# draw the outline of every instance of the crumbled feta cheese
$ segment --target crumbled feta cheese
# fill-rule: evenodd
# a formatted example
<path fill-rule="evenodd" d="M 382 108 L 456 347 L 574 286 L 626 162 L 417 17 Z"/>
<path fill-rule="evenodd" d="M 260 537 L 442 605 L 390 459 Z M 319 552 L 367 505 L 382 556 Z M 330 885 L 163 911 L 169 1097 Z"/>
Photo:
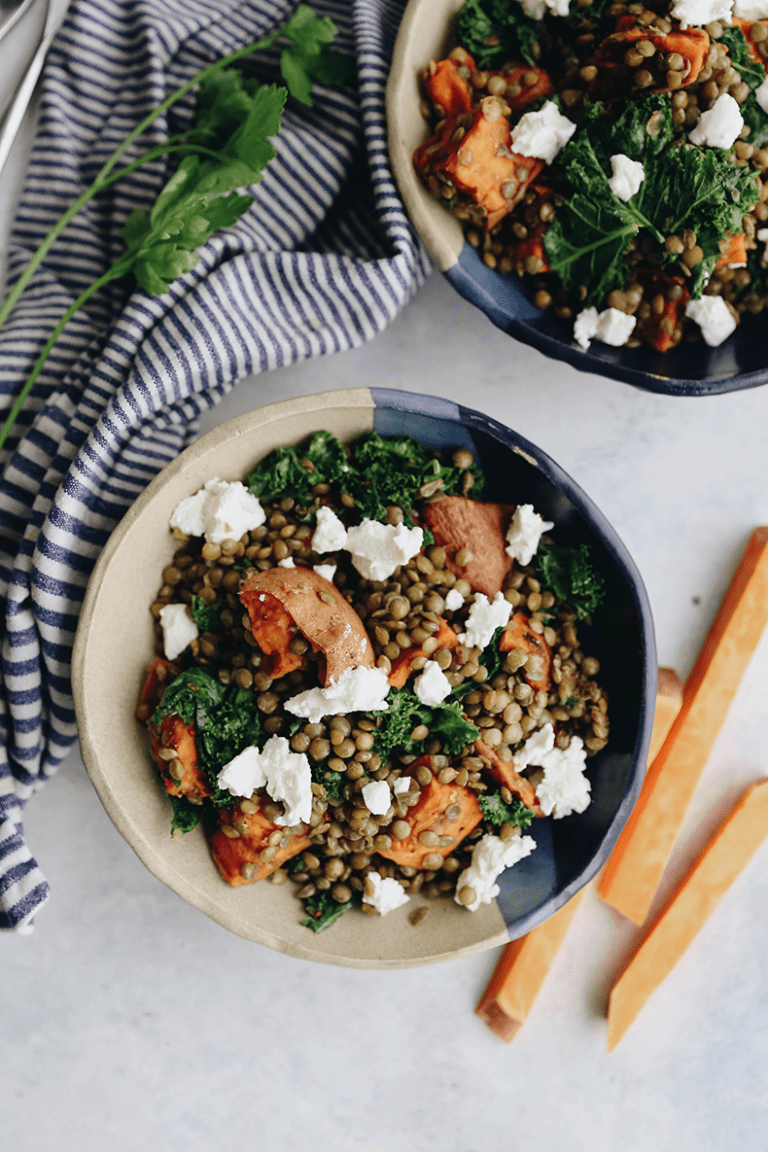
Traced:
<path fill-rule="evenodd" d="M 170 518 L 170 526 L 189 536 L 204 536 L 208 543 L 220 543 L 226 539 L 239 540 L 245 533 L 265 523 L 266 516 L 259 500 L 250 493 L 241 482 L 237 481 L 231 483 L 215 478 L 210 480 L 194 495 L 183 500 L 178 504 Z"/>
<path fill-rule="evenodd" d="M 505 598 L 503 592 L 498 592 L 492 601 L 484 594 L 477 592 L 466 622 L 466 631 L 459 635 L 459 641 L 469 647 L 485 648 L 490 641 L 496 629 L 507 624 L 512 611 L 512 606 Z"/>
<path fill-rule="evenodd" d="M 295 562 L 293 558 L 290 556 L 282 560 L 278 561 L 278 566 L 286 568 L 296 568 Z"/>
<path fill-rule="evenodd" d="M 385 815 L 391 804 L 391 793 L 388 783 L 384 781 L 373 780 L 363 786 L 361 795 L 369 811 L 374 815 Z"/>
<path fill-rule="evenodd" d="M 312 723 L 316 723 L 325 716 L 345 714 L 358 711 L 365 712 L 387 710 L 386 697 L 390 687 L 387 672 L 380 668 L 356 667 L 346 671 L 335 681 L 324 688 L 319 687 L 307 690 L 289 699 L 285 704 L 285 709 L 295 715 L 306 718 Z"/>
<path fill-rule="evenodd" d="M 445 598 L 445 608 L 450 611 L 455 611 L 461 608 L 464 603 L 464 597 L 455 588 L 451 588 L 448 592 Z"/>
<path fill-rule="evenodd" d="M 675 0 L 670 12 L 671 17 L 680 22 L 681 29 L 685 30 L 690 26 L 702 26 L 717 21 L 730 25 L 732 21 L 733 0 Z"/>
<path fill-rule="evenodd" d="M 561 114 L 553 101 L 547 101 L 539 111 L 525 113 L 511 131 L 512 148 L 517 154 L 544 160 L 547 164 L 551 164 L 575 131 L 576 125 Z"/>
<path fill-rule="evenodd" d="M 393 788 L 395 795 L 399 795 L 410 790 L 411 778 L 406 776 L 402 776 L 394 781 Z"/>
<path fill-rule="evenodd" d="M 499 837 L 487 833 L 473 848 L 471 864 L 459 876 L 456 887 L 455 901 L 471 911 L 475 911 L 482 904 L 490 904 L 501 890 L 496 882 L 502 872 L 530 854 L 536 846 L 535 840 L 529 836 L 515 836 L 505 842 Z M 475 899 L 466 904 L 458 897 L 463 888 L 471 888 L 475 894 Z"/>
<path fill-rule="evenodd" d="M 699 326 L 705 342 L 712 347 L 718 346 L 736 329 L 736 321 L 722 297 L 716 296 L 704 296 L 697 300 L 689 300 L 686 305 L 686 316 L 694 320 Z"/>
<path fill-rule="evenodd" d="M 370 904 L 383 916 L 408 902 L 410 898 L 396 879 L 392 878 L 383 878 L 376 872 L 371 872 L 366 877 L 363 895 L 363 902 Z"/>
<path fill-rule="evenodd" d="M 757 101 L 763 111 L 768 112 L 768 75 L 757 88 L 754 89 L 754 94 Z"/>
<path fill-rule="evenodd" d="M 596 336 L 598 327 L 599 315 L 597 308 L 593 306 L 583 310 L 578 314 L 574 323 L 574 338 L 579 345 L 586 351 L 589 347 L 591 340 Z"/>
<path fill-rule="evenodd" d="M 363 578 L 373 581 L 387 580 L 398 567 L 407 562 L 420 551 L 423 541 L 423 530 L 419 527 L 408 529 L 402 523 L 396 526 L 383 524 L 365 518 L 360 525 L 348 529 L 345 549 L 350 552 L 353 565 Z"/>
<path fill-rule="evenodd" d="M 570 0 L 520 0 L 521 5 L 526 15 L 535 20 L 541 20 L 548 8 L 552 11 L 554 15 L 565 16 L 569 15 L 569 6 Z"/>
<path fill-rule="evenodd" d="M 167 605 L 160 610 L 159 617 L 162 630 L 165 655 L 168 660 L 173 660 L 180 655 L 199 634 L 197 626 L 188 614 L 186 605 L 181 603 Z"/>
<path fill-rule="evenodd" d="M 768 17 L 768 0 L 734 0 L 733 7 L 733 16 L 742 20 L 758 21 Z"/>
<path fill-rule="evenodd" d="M 319 564 L 314 566 L 313 570 L 322 576 L 327 580 L 332 583 L 337 569 L 337 564 Z"/>
<path fill-rule="evenodd" d="M 566 750 L 555 747 L 554 730 L 552 724 L 546 724 L 530 736 L 523 747 L 515 753 L 514 762 L 518 771 L 530 766 L 539 767 L 544 770 L 544 777 L 535 790 L 537 799 L 545 815 L 553 815 L 556 820 L 575 812 L 583 812 L 590 803 L 590 782 L 584 774 L 586 754 L 581 737 L 574 736 Z"/>
<path fill-rule="evenodd" d="M 317 526 L 311 538 L 311 549 L 320 554 L 330 552 L 334 552 L 344 548 L 347 537 L 347 531 L 342 522 L 333 510 L 322 505 L 317 511 Z"/>
<path fill-rule="evenodd" d="M 756 233 L 756 239 L 765 245 L 761 258 L 761 266 L 765 267 L 768 266 L 768 228 L 761 228 Z"/>
<path fill-rule="evenodd" d="M 613 175 L 608 182 L 609 186 L 617 197 L 626 202 L 637 193 L 645 177 L 644 167 L 641 162 L 632 160 L 624 154 L 619 153 L 610 157 Z"/>
<path fill-rule="evenodd" d="M 422 704 L 432 707 L 439 705 L 452 691 L 452 687 L 444 672 L 434 660 L 429 660 L 425 666 L 421 674 L 414 682 L 414 692 Z"/>
<path fill-rule="evenodd" d="M 521 565 L 529 565 L 538 548 L 542 534 L 554 527 L 554 523 L 545 521 L 533 508 L 529 503 L 517 506 L 511 520 L 506 536 L 507 545 L 506 552 Z"/>
<path fill-rule="evenodd" d="M 249 746 L 222 768 L 217 777 L 220 787 L 229 791 L 231 795 L 250 797 L 256 789 L 265 787 L 271 799 L 285 803 L 285 814 L 274 819 L 278 826 L 292 827 L 300 822 L 308 822 L 312 814 L 311 767 L 305 754 L 292 752 L 288 741 L 285 737 L 272 736 L 261 751 L 255 746 Z"/>
<path fill-rule="evenodd" d="M 592 307 L 582 311 L 577 317 L 574 326 L 574 337 L 583 349 L 588 349 L 591 338 L 596 338 L 605 343 L 617 347 L 625 344 L 635 327 L 636 320 L 634 316 L 626 314 L 615 308 L 609 308 L 599 313 L 596 308 Z"/>
<path fill-rule="evenodd" d="M 689 134 L 690 141 L 697 146 L 709 146 L 729 150 L 738 138 L 744 125 L 737 101 L 728 93 L 722 93 L 709 110 L 701 113 L 698 123 Z"/>

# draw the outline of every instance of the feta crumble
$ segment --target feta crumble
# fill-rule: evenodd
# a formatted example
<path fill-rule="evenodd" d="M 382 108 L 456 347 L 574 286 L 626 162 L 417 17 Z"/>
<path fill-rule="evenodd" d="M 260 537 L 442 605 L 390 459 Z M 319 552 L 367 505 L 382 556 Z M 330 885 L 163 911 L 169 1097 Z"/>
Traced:
<path fill-rule="evenodd" d="M 574 133 L 577 125 L 562 115 L 553 101 L 547 101 L 539 111 L 525 113 L 511 131 L 512 148 L 517 154 L 544 160 L 547 164 L 551 164 L 555 158 Z"/>
<path fill-rule="evenodd" d="M 423 531 L 420 527 L 408 528 L 401 524 L 396 526 L 384 524 L 365 518 L 360 525 L 348 529 L 345 549 L 350 552 L 353 565 L 363 578 L 373 581 L 387 580 L 396 570 L 419 552 L 423 543 Z"/>
<path fill-rule="evenodd" d="M 584 350 L 588 349 L 591 339 L 596 338 L 603 342 L 612 346 L 623 346 L 629 338 L 636 324 L 636 318 L 612 307 L 598 313 L 596 307 L 591 307 L 579 313 L 574 324 L 574 338 Z"/>
<path fill-rule="evenodd" d="M 160 610 L 159 617 L 162 630 L 165 656 L 169 660 L 173 660 L 180 655 L 199 634 L 198 627 L 188 614 L 185 603 L 167 605 Z"/>
<path fill-rule="evenodd" d="M 445 608 L 450 611 L 455 611 L 461 608 L 464 602 L 464 597 L 455 588 L 451 588 L 448 592 L 445 598 Z"/>
<path fill-rule="evenodd" d="M 762 110 L 768 113 L 768 74 L 758 87 L 754 89 L 754 94 L 756 99 Z M 768 9 L 768 2 L 766 6 Z"/>
<path fill-rule="evenodd" d="M 486 648 L 497 628 L 505 626 L 508 622 L 512 611 L 512 606 L 505 598 L 503 592 L 498 592 L 492 601 L 484 593 L 477 593 L 466 622 L 466 631 L 458 636 L 460 642 L 470 648 Z"/>
<path fill-rule="evenodd" d="M 222 768 L 217 777 L 220 787 L 229 791 L 231 795 L 250 797 L 256 789 L 265 787 L 272 800 L 284 802 L 285 815 L 276 817 L 274 823 L 280 826 L 291 827 L 301 822 L 309 822 L 312 814 L 311 767 L 305 754 L 292 752 L 288 741 L 285 737 L 272 736 L 261 751 L 254 746 L 249 746 Z"/>
<path fill-rule="evenodd" d="M 733 17 L 744 20 L 757 21 L 768 17 L 768 0 L 734 0 L 733 7 Z"/>
<path fill-rule="evenodd" d="M 396 879 L 392 878 L 383 878 L 376 872 L 371 872 L 366 876 L 362 902 L 370 904 L 383 916 L 408 902 L 410 898 Z"/>
<path fill-rule="evenodd" d="M 644 167 L 641 162 L 632 160 L 624 154 L 619 153 L 610 157 L 613 175 L 608 182 L 609 186 L 617 197 L 624 201 L 630 200 L 638 191 L 645 177 Z"/>
<path fill-rule="evenodd" d="M 459 876 L 454 897 L 455 901 L 470 911 L 475 911 L 482 904 L 490 904 L 501 890 L 496 882 L 502 872 L 530 854 L 536 846 L 535 840 L 529 836 L 516 836 L 504 842 L 498 837 L 487 833 L 473 848 L 471 864 Z M 476 898 L 466 905 L 459 898 L 459 892 L 464 888 L 472 888 Z"/>
<path fill-rule="evenodd" d="M 738 138 L 744 125 L 738 103 L 729 93 L 722 93 L 709 110 L 701 113 L 698 123 L 689 134 L 689 139 L 694 145 L 716 147 L 729 150 Z"/>
<path fill-rule="evenodd" d="M 682 30 L 686 30 L 690 26 L 702 26 L 717 21 L 730 25 L 732 21 L 733 0 L 676 0 L 670 11 L 672 18 L 679 21 Z"/>
<path fill-rule="evenodd" d="M 581 737 L 572 736 L 569 746 L 565 750 L 555 747 L 554 730 L 552 724 L 546 724 L 530 736 L 521 750 L 515 753 L 514 762 L 518 771 L 530 766 L 539 767 L 544 770 L 544 777 L 536 788 L 536 797 L 544 814 L 559 819 L 571 814 L 583 812 L 589 806 L 591 785 L 584 773 L 586 762 L 586 753 Z"/>
<path fill-rule="evenodd" d="M 391 803 L 391 793 L 387 781 L 373 780 L 363 786 L 361 793 L 363 799 L 369 811 L 374 815 L 385 815 L 389 810 Z"/>
<path fill-rule="evenodd" d="M 296 568 L 295 562 L 293 558 L 289 556 L 282 560 L 278 561 L 278 566 L 285 568 Z"/>
<path fill-rule="evenodd" d="M 764 267 L 768 266 L 768 228 L 761 228 L 756 233 L 756 239 L 765 245 L 761 258 L 761 266 Z"/>
<path fill-rule="evenodd" d="M 313 570 L 326 579 L 332 584 L 337 568 L 337 564 L 319 564 L 314 566 Z"/>
<path fill-rule="evenodd" d="M 429 660 L 421 673 L 414 682 L 414 692 L 422 704 L 433 707 L 438 706 L 452 692 L 452 687 L 444 672 L 434 660 Z"/>
<path fill-rule="evenodd" d="M 259 500 L 250 493 L 240 481 L 230 482 L 222 481 L 218 477 L 210 480 L 195 494 L 180 501 L 170 518 L 170 528 L 177 529 L 188 536 L 204 536 L 208 543 L 220 544 L 227 539 L 239 540 L 245 533 L 265 523 L 266 515 Z"/>
<path fill-rule="evenodd" d="M 535 20 L 541 20 L 548 7 L 556 16 L 567 16 L 569 13 L 569 6 L 570 0 L 520 0 L 521 5 L 526 15 Z"/>
<path fill-rule="evenodd" d="M 310 723 L 316 723 L 325 716 L 345 714 L 358 711 L 364 712 L 386 710 L 388 706 L 385 699 L 389 690 L 388 672 L 380 668 L 360 667 L 348 669 L 335 681 L 324 688 L 318 687 L 306 690 L 286 701 L 285 709 L 295 715 L 308 719 Z"/>
<path fill-rule="evenodd" d="M 396 796 L 409 791 L 411 782 L 410 777 L 402 776 L 394 781 L 393 789 Z"/>
<path fill-rule="evenodd" d="M 545 521 L 534 509 L 530 504 L 517 505 L 511 520 L 506 536 L 507 546 L 505 552 L 522 565 L 527 566 L 537 552 L 541 537 L 543 533 L 554 527 L 554 523 Z"/>
<path fill-rule="evenodd" d="M 342 522 L 333 510 L 322 505 L 317 511 L 317 526 L 311 538 L 311 549 L 319 554 L 338 551 L 345 546 L 347 538 L 347 531 Z"/>
<path fill-rule="evenodd" d="M 719 346 L 735 330 L 737 323 L 722 297 L 716 296 L 704 296 L 698 300 L 689 300 L 686 305 L 685 314 L 699 325 L 704 340 L 711 347 Z"/>

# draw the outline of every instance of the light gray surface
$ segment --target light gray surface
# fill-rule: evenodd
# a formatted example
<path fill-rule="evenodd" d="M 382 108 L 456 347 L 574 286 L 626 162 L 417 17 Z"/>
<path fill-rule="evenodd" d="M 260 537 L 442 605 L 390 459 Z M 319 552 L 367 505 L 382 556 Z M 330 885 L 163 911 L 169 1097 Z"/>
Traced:
<path fill-rule="evenodd" d="M 77 755 L 28 807 L 27 836 L 54 889 L 31 937 L 2 937 L 0 1131 L 4 1148 L 18 1152 L 75 1152 L 97 1139 L 110 1152 L 247 1147 L 295 1152 L 387 1152 L 396 1146 L 409 1152 L 616 1152 L 761 1152 L 765 1146 L 768 977 L 768 845 L 759 853 L 612 1055 L 605 1054 L 605 1004 L 610 978 L 634 933 L 588 892 L 527 1024 L 508 1048 L 472 1014 L 499 952 L 409 972 L 360 972 L 309 965 L 241 941 L 184 904 L 144 869 L 102 811 Z M 373 345 L 245 382 L 207 420 L 206 427 L 259 404 L 336 387 L 385 386 L 444 395 L 496 416 L 545 449 L 583 486 L 620 532 L 645 577 L 655 616 L 660 661 L 686 676 L 753 526 L 768 522 L 765 430 L 768 425 L 768 389 L 693 401 L 653 396 L 555 364 L 506 338 L 435 276 L 405 312 Z M 702 819 L 721 811 L 740 784 L 768 772 L 768 634 L 762 641 L 702 779 L 681 844 Z"/>

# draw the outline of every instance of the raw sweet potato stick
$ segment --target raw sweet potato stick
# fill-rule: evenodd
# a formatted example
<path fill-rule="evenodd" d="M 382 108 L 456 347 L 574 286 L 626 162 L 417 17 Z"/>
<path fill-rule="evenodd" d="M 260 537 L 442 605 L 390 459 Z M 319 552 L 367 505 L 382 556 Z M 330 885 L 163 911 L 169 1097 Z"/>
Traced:
<path fill-rule="evenodd" d="M 749 787 L 682 881 L 659 915 L 611 990 L 608 1011 L 608 1051 L 613 1049 L 653 992 L 674 967 L 729 887 L 743 869 L 768 834 L 768 778 L 762 778 Z"/>
<path fill-rule="evenodd" d="M 548 972 L 552 962 L 564 938 L 577 907 L 586 889 L 584 888 L 547 921 L 505 948 L 489 983 L 475 1011 L 501 1039 L 510 1042 L 522 1026 Z M 651 751 L 662 742 L 680 705 L 680 680 L 671 669 L 660 668 L 651 747 Z"/>
<path fill-rule="evenodd" d="M 759 527 L 754 531 L 683 692 L 683 704 L 666 740 L 650 767 L 638 801 L 620 837 L 598 891 L 602 899 L 639 925 L 645 920 L 697 784 L 748 663 L 768 621 L 768 527 Z"/>

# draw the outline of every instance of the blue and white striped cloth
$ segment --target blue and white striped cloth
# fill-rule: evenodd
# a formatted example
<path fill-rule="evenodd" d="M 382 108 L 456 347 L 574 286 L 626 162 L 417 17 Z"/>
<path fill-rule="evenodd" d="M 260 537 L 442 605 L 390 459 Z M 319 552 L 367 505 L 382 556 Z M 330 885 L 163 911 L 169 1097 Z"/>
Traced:
<path fill-rule="evenodd" d="M 147 483 L 195 437 L 198 415 L 218 402 L 241 378 L 313 356 L 357 347 L 383 330 L 426 278 L 429 261 L 413 235 L 394 187 L 387 156 L 384 96 L 389 60 L 404 0 L 310 0 L 315 11 L 336 21 L 339 49 L 358 60 L 358 88 L 319 88 L 312 111 L 291 106 L 284 115 L 277 151 L 247 216 L 206 244 L 201 263 L 159 298 L 112 283 L 76 314 L 54 350 L 3 452 L 0 491 L 0 590 L 3 626 L 0 713 L 0 928 L 28 931 L 50 888 L 24 840 L 22 819 L 25 803 L 54 771 L 77 737 L 70 685 L 70 660 L 77 620 L 90 571 L 110 532 Z M 13 282 L 61 212 L 72 203 L 134 126 L 165 97 L 207 64 L 284 24 L 296 3 L 290 0 L 75 0 L 46 65 L 40 124 L 12 239 L 8 272 Z M 71 303 L 121 252 L 120 230 L 131 208 L 150 205 L 172 168 L 160 159 L 115 184 L 85 208 L 54 246 L 0 334 L 0 419 L 5 416 L 56 321 Z M 127 164 L 149 146 L 187 127 L 195 104 L 193 95 L 177 103 L 124 158 Z M 263 79 L 278 79 L 274 54 L 250 64 Z"/>

